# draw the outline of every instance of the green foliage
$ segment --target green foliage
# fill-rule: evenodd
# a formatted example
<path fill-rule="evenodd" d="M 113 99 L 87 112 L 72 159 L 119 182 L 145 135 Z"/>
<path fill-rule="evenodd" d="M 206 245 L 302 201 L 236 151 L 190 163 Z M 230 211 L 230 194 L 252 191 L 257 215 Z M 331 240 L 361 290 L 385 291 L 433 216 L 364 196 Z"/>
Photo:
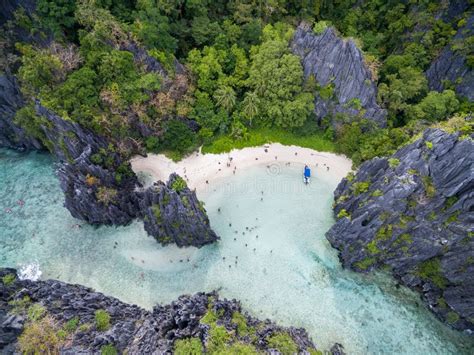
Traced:
<path fill-rule="evenodd" d="M 255 355 L 259 354 L 259 353 L 255 347 L 251 344 L 247 344 L 239 342 L 235 342 L 226 348 L 224 353 L 221 354 L 236 355 Z"/>
<path fill-rule="evenodd" d="M 27 322 L 21 334 L 18 339 L 18 347 L 21 353 L 28 354 L 58 354 L 62 344 L 62 341 L 58 333 L 60 329 L 54 319 L 48 315 L 39 319 Z"/>
<path fill-rule="evenodd" d="M 59 86 L 54 92 L 50 94 L 45 104 L 63 117 L 69 117 L 87 126 L 93 118 L 95 112 L 99 110 L 98 77 L 95 71 L 88 67 L 83 67 L 69 75 L 64 83 Z"/>
<path fill-rule="evenodd" d="M 236 96 L 235 91 L 231 88 L 233 87 L 225 86 L 221 86 L 215 91 L 214 96 L 214 98 L 217 106 L 221 107 L 223 109 L 228 112 L 230 112 L 234 106 L 236 102 Z"/>
<path fill-rule="evenodd" d="M 174 354 L 179 355 L 199 355 L 203 354 L 203 347 L 201 342 L 199 338 L 187 338 L 183 339 L 180 339 L 176 341 L 175 340 L 174 349 Z"/>
<path fill-rule="evenodd" d="M 173 182 L 171 185 L 171 188 L 175 191 L 179 193 L 180 192 L 186 188 L 187 188 L 187 185 L 184 179 L 179 176 L 177 176 L 177 177 Z"/>
<path fill-rule="evenodd" d="M 27 316 L 29 320 L 34 322 L 40 320 L 46 313 L 46 309 L 42 305 L 38 303 L 33 303 L 28 309 Z"/>
<path fill-rule="evenodd" d="M 396 168 L 400 163 L 399 159 L 394 158 L 390 158 L 388 159 L 389 165 L 392 168 Z"/>
<path fill-rule="evenodd" d="M 224 326 L 221 326 L 211 322 L 210 328 L 209 335 L 206 346 L 207 347 L 207 351 L 211 353 L 216 352 L 223 352 L 226 348 L 226 344 L 230 341 L 231 337 Z"/>
<path fill-rule="evenodd" d="M 151 1 L 137 1 L 137 11 L 135 14 L 135 21 L 131 26 L 131 30 L 137 37 L 140 41 L 150 48 L 155 48 L 162 51 L 174 53 L 177 48 L 177 40 L 173 37 L 168 17 L 163 15 L 158 6 L 157 6 Z"/>
<path fill-rule="evenodd" d="M 267 39 L 258 47 L 253 47 L 251 51 L 251 64 L 248 81 L 251 90 L 257 94 L 260 101 L 260 112 L 262 124 L 273 125 L 280 127 L 288 128 L 301 126 L 309 116 L 313 108 L 313 98 L 311 94 L 302 92 L 303 72 L 299 58 L 289 52 L 286 36 L 287 32 L 280 33 L 277 27 L 267 25 L 264 29 L 264 35 Z"/>
<path fill-rule="evenodd" d="M 422 181 L 425 191 L 427 197 L 432 198 L 434 197 L 436 193 L 436 189 L 430 176 L 423 176 L 422 179 Z"/>
<path fill-rule="evenodd" d="M 29 296 L 26 295 L 21 299 L 9 301 L 8 304 L 12 307 L 10 311 L 13 314 L 19 315 L 20 314 L 24 314 L 27 310 L 31 304 L 31 300 Z"/>
<path fill-rule="evenodd" d="M 111 317 L 107 311 L 100 309 L 102 310 L 99 310 L 95 311 L 95 322 L 97 330 L 102 332 L 108 330 L 110 327 L 110 321 Z"/>
<path fill-rule="evenodd" d="M 386 83 L 379 84 L 379 100 L 383 102 L 388 109 L 394 120 L 397 115 L 404 115 L 409 108 L 411 104 L 419 100 L 427 91 L 427 80 L 422 71 L 416 68 L 410 67 L 401 67 L 396 74 L 388 74 L 386 77 Z"/>
<path fill-rule="evenodd" d="M 457 312 L 449 311 L 446 316 L 446 320 L 449 324 L 453 324 L 457 322 L 460 318 L 459 314 L 455 313 Z"/>
<path fill-rule="evenodd" d="M 79 319 L 77 316 L 72 318 L 64 324 L 64 330 L 69 333 L 72 333 L 78 328 L 79 324 Z"/>
<path fill-rule="evenodd" d="M 237 326 L 237 332 L 240 337 L 244 337 L 255 331 L 255 330 L 249 327 L 247 323 L 247 321 L 244 315 L 243 315 L 239 312 L 234 312 L 232 315 L 232 322 L 236 324 Z"/>
<path fill-rule="evenodd" d="M 248 135 L 246 140 L 238 140 L 236 141 L 227 136 L 222 136 L 218 137 L 208 144 L 203 146 L 202 153 L 212 153 L 216 154 L 230 151 L 233 149 L 241 149 L 247 147 L 251 147 L 260 146 L 267 143 L 280 143 L 284 145 L 295 145 L 322 151 L 327 151 L 332 152 L 336 150 L 334 143 L 326 139 L 321 132 L 320 133 L 308 136 L 301 136 L 287 130 L 279 129 L 260 128 L 258 129 L 252 129 L 248 131 Z"/>
<path fill-rule="evenodd" d="M 11 273 L 4 275 L 2 278 L 2 282 L 4 285 L 8 286 L 14 283 L 16 279 L 16 275 L 12 273 Z"/>
<path fill-rule="evenodd" d="M 166 123 L 165 132 L 162 138 L 161 148 L 176 151 L 182 154 L 190 151 L 195 146 L 196 142 L 196 137 L 193 131 L 184 123 L 178 120 L 172 120 Z"/>
<path fill-rule="evenodd" d="M 378 249 L 376 240 L 373 240 L 366 245 L 367 249 L 370 254 L 376 254 L 380 253 L 380 250 Z"/>
<path fill-rule="evenodd" d="M 417 275 L 426 281 L 430 281 L 440 289 L 444 289 L 447 285 L 447 279 L 443 276 L 441 268 L 441 263 L 439 258 L 433 258 L 425 261 L 418 265 L 416 273 Z"/>
<path fill-rule="evenodd" d="M 356 182 L 352 184 L 351 189 L 356 196 L 366 192 L 368 191 L 370 184 L 370 182 L 366 181 L 362 181 L 360 182 Z"/>
<path fill-rule="evenodd" d="M 103 345 L 100 350 L 101 351 L 101 355 L 117 355 L 118 353 L 117 349 L 112 345 L 110 344 L 106 344 L 108 345 Z"/>
<path fill-rule="evenodd" d="M 383 196 L 383 192 L 379 189 L 374 190 L 371 194 L 371 196 L 376 197 L 378 197 Z"/>
<path fill-rule="evenodd" d="M 278 350 L 281 354 L 286 355 L 292 355 L 298 352 L 298 348 L 292 337 L 286 333 L 276 333 L 272 335 L 267 339 L 269 349 L 270 347 Z"/>
<path fill-rule="evenodd" d="M 151 209 L 158 223 L 160 223 L 162 222 L 161 209 L 159 205 L 157 204 L 155 204 L 151 206 Z"/>
<path fill-rule="evenodd" d="M 375 264 L 376 260 L 374 257 L 367 257 L 355 263 L 354 262 L 354 266 L 359 269 L 364 271 L 366 270 L 374 264 Z"/>
<path fill-rule="evenodd" d="M 458 217 L 460 213 L 460 211 L 457 211 L 453 213 L 446 219 L 445 224 L 446 226 L 452 223 L 454 223 L 458 221 Z"/>
<path fill-rule="evenodd" d="M 76 2 L 65 0 L 38 0 L 37 5 L 37 10 L 43 20 L 45 27 L 53 31 L 56 36 L 61 36 L 64 31 L 70 32 L 74 28 L 75 22 L 74 13 L 76 9 Z"/>
<path fill-rule="evenodd" d="M 327 21 L 318 21 L 320 22 L 316 22 L 313 27 L 313 32 L 318 35 L 323 33 L 326 29 L 326 28 L 330 26 L 330 23 Z"/>
<path fill-rule="evenodd" d="M 116 189 L 107 187 L 105 186 L 99 186 L 95 195 L 97 200 L 107 206 L 116 202 L 116 198 L 118 193 Z"/>
<path fill-rule="evenodd" d="M 18 77 L 21 82 L 23 92 L 29 96 L 33 96 L 43 91 L 51 90 L 58 82 L 62 77 L 62 71 L 63 67 L 61 62 L 58 57 L 49 53 L 47 49 L 42 50 L 38 50 L 29 45 L 17 45 L 17 50 L 22 54 L 21 59 L 21 66 L 18 72 Z"/>
<path fill-rule="evenodd" d="M 337 215 L 338 220 L 339 218 L 343 218 L 345 217 L 350 218 L 350 214 L 345 210 L 347 209 L 341 209 Z"/>
<path fill-rule="evenodd" d="M 421 100 L 419 104 L 409 107 L 408 114 L 411 119 L 424 119 L 432 121 L 439 121 L 447 118 L 457 110 L 459 106 L 459 102 L 456 97 L 455 92 L 451 90 L 446 90 L 441 93 L 434 91 L 429 92 L 427 96 Z"/>

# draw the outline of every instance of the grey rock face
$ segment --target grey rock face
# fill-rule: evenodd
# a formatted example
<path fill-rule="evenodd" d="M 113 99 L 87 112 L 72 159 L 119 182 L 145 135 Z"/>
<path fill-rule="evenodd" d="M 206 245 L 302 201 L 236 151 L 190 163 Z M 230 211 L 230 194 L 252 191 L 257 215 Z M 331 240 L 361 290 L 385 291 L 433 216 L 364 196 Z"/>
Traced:
<path fill-rule="evenodd" d="M 6 74 L 0 76 L 0 147 L 4 147 L 21 150 L 39 149 L 43 148 L 41 142 L 27 135 L 27 134 L 24 130 L 13 123 L 14 118 L 17 110 L 21 108 L 24 104 L 23 99 L 15 78 L 10 75 Z"/>
<path fill-rule="evenodd" d="M 338 37 L 333 28 L 328 28 L 320 35 L 315 35 L 309 27 L 302 23 L 297 29 L 291 44 L 292 51 L 301 58 L 304 71 L 304 77 L 314 76 L 320 86 L 334 85 L 334 93 L 333 98 L 325 100 L 317 93 L 315 100 L 315 115 L 321 119 L 327 116 L 333 116 L 339 113 L 354 115 L 361 113 L 365 117 L 374 121 L 380 126 L 386 126 L 386 111 L 378 106 L 376 101 L 377 93 L 376 85 L 372 80 L 370 71 L 364 62 L 363 55 L 352 40 L 344 40 Z M 352 102 L 355 98 L 360 100 L 361 110 L 355 108 Z"/>
<path fill-rule="evenodd" d="M 474 15 L 471 15 L 468 20 L 465 26 L 459 29 L 452 42 L 445 47 L 437 58 L 432 63 L 426 72 L 426 76 L 431 90 L 441 91 L 446 88 L 445 82 L 448 81 L 454 86 L 457 94 L 465 97 L 470 101 L 474 101 L 474 71 L 466 64 L 466 53 L 461 50 L 453 51 L 453 45 L 462 45 L 465 38 L 474 35 Z"/>
<path fill-rule="evenodd" d="M 235 311 L 242 313 L 247 324 L 255 328 L 255 343 L 259 351 L 270 351 L 267 340 L 272 334 L 284 331 L 292 337 L 298 347 L 300 353 L 307 353 L 314 345 L 305 330 L 300 328 L 282 328 L 268 320 L 263 321 L 253 318 L 242 312 L 240 303 L 235 300 L 221 300 L 216 293 L 200 293 L 190 296 L 182 296 L 170 304 L 155 306 L 151 312 L 137 306 L 124 303 L 115 298 L 104 295 L 84 286 L 67 284 L 56 280 L 41 281 L 17 280 L 8 285 L 0 282 L 0 320 L 3 320 L 0 327 L 0 350 L 15 349 L 17 338 L 24 329 L 26 317 L 22 314 L 18 315 L 11 315 L 12 305 L 8 303 L 13 300 L 20 300 L 27 296 L 31 299 L 31 303 L 40 303 L 60 325 L 75 317 L 79 318 L 79 325 L 70 341 L 66 342 L 60 353 L 69 354 L 99 354 L 102 346 L 111 344 L 121 353 L 126 350 L 131 354 L 171 354 L 176 340 L 196 336 L 205 346 L 210 336 L 210 326 L 199 321 L 210 309 L 218 315 L 218 324 L 225 327 L 227 331 L 237 333 L 237 324 L 231 320 Z M 105 310 L 110 316 L 110 329 L 100 332 L 95 325 L 95 310 Z M 17 272 L 13 269 L 0 269 L 0 277 Z M 252 342 L 249 336 L 239 335 L 238 340 L 244 344 Z M 80 327 L 87 323 L 89 327 Z"/>
<path fill-rule="evenodd" d="M 126 225 L 136 218 L 144 218 L 145 230 L 163 244 L 174 242 L 179 246 L 193 246 L 200 247 L 218 240 L 217 236 L 210 227 L 206 212 L 197 199 L 195 192 L 190 190 L 178 175 L 171 175 L 168 184 L 159 182 L 145 190 L 141 189 L 138 181 L 129 164 L 117 153 L 108 149 L 108 140 L 84 128 L 76 123 L 64 120 L 36 102 L 36 113 L 47 122 L 42 127 L 47 140 L 53 143 L 50 149 L 60 162 L 57 170 L 62 189 L 65 194 L 65 206 L 74 217 L 92 224 Z M 93 156 L 101 151 L 105 151 L 109 162 L 107 167 L 94 162 Z M 185 184 L 180 191 L 176 191 L 175 182 L 178 180 Z M 117 170 L 121 167 L 120 179 L 117 179 Z"/>
<path fill-rule="evenodd" d="M 425 131 L 422 138 L 398 151 L 389 159 L 375 158 L 361 165 L 356 175 L 350 180 L 344 178 L 335 191 L 335 213 L 339 219 L 326 235 L 332 246 L 338 249 L 340 258 L 344 266 L 363 272 L 384 266 L 389 268 L 402 283 L 420 292 L 430 309 L 441 319 L 460 330 L 474 331 L 474 143 L 472 139 L 460 139 L 458 134 L 449 134 L 441 130 L 430 129 Z"/>
<path fill-rule="evenodd" d="M 171 204 L 164 207 L 163 214 L 159 222 L 151 211 L 156 187 L 150 187 L 148 191 L 143 191 L 130 165 L 120 154 L 108 148 L 109 142 L 106 138 L 98 135 L 74 122 L 65 120 L 41 105 L 37 100 L 35 104 L 35 112 L 45 123 L 41 126 L 44 136 L 41 141 L 30 136 L 24 130 L 13 123 L 13 119 L 17 110 L 23 106 L 24 102 L 15 78 L 8 75 L 0 76 L 0 131 L 0 146 L 24 150 L 48 148 L 58 160 L 57 172 L 61 187 L 65 195 L 65 206 L 70 212 L 72 216 L 92 224 L 126 225 L 136 218 L 144 218 L 146 230 L 164 245 L 174 241 L 180 246 L 201 246 L 218 240 L 217 235 L 211 230 L 205 210 L 201 208 L 195 194 L 186 187 L 181 193 L 182 197 L 178 197 L 173 189 L 161 183 L 163 192 L 174 197 Z M 106 165 L 97 163 L 93 158 L 102 151 L 108 161 Z M 170 184 L 179 177 L 174 176 Z"/>
<path fill-rule="evenodd" d="M 172 173 L 166 185 L 161 181 L 148 188 L 140 197 L 139 202 L 143 215 L 145 230 L 163 244 L 175 243 L 180 247 L 189 245 L 200 246 L 214 242 L 218 239 L 217 235 L 209 228 L 209 220 L 203 205 L 197 198 L 195 192 L 190 190 L 183 179 L 176 174 Z"/>
<path fill-rule="evenodd" d="M 91 157 L 102 149 L 107 149 L 108 141 L 103 137 L 99 136 L 75 123 L 63 119 L 36 102 L 35 108 L 37 114 L 47 122 L 42 127 L 47 140 L 53 143 L 49 148 L 59 161 L 57 173 L 60 181 L 61 187 L 65 194 L 65 207 L 71 212 L 72 216 L 92 224 L 126 225 L 139 215 L 139 208 L 134 189 L 138 184 L 138 180 L 131 170 L 130 165 L 126 164 L 130 172 L 130 176 L 123 176 L 120 182 L 116 180 L 115 169 L 123 163 L 122 159 L 117 153 L 107 150 L 107 155 L 111 161 L 110 168 L 91 162 Z"/>

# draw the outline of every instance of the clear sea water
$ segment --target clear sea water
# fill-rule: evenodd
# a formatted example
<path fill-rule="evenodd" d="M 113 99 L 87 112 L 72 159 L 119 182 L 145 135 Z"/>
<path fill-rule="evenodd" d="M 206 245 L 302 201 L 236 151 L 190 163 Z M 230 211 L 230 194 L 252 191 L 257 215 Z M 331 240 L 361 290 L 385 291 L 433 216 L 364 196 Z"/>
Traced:
<path fill-rule="evenodd" d="M 217 244 L 199 249 L 191 248 L 161 247 L 144 232 L 142 223 L 136 222 L 126 227 L 92 227 L 72 218 L 63 205 L 63 196 L 54 172 L 54 163 L 48 155 L 39 153 L 22 154 L 0 149 L 0 266 L 17 267 L 38 263 L 43 279 L 54 278 L 68 282 L 84 284 L 104 293 L 149 308 L 157 303 L 168 303 L 181 294 L 217 289 L 223 297 L 239 299 L 246 310 L 254 316 L 272 319 L 280 324 L 306 327 L 319 349 L 327 349 L 335 342 L 341 342 L 349 353 L 466 354 L 474 352 L 473 339 L 457 333 L 440 323 L 422 304 L 417 295 L 402 287 L 397 288 L 389 275 L 361 275 L 341 269 L 336 253 L 323 236 L 334 221 L 331 213 L 332 193 L 338 181 L 325 181 L 316 175 L 308 186 L 302 184 L 300 168 L 286 166 L 257 167 L 220 181 L 199 196 L 205 201 L 212 226 L 223 239 Z M 21 207 L 17 200 L 25 200 Z"/>

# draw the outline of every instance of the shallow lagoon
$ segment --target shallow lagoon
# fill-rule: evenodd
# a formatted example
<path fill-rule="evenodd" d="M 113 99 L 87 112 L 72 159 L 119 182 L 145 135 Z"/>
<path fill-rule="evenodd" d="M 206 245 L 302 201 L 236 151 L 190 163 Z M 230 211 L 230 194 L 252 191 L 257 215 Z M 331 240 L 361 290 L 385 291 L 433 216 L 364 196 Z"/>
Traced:
<path fill-rule="evenodd" d="M 335 252 L 323 236 L 333 222 L 331 210 L 332 193 L 338 182 L 320 179 L 317 175 L 308 186 L 302 185 L 300 168 L 278 165 L 257 167 L 220 181 L 198 196 L 205 201 L 213 227 L 222 238 L 219 244 L 199 249 L 191 248 L 161 247 L 144 232 L 142 223 L 136 222 L 126 227 L 91 227 L 75 220 L 63 206 L 63 197 L 54 173 L 54 164 L 48 155 L 35 153 L 24 155 L 0 149 L 0 265 L 16 267 L 37 262 L 45 278 L 56 278 L 69 282 L 87 285 L 107 294 L 149 308 L 158 302 L 169 302 L 182 294 L 217 289 L 223 297 L 238 298 L 250 313 L 261 318 L 271 318 L 281 324 L 305 327 L 320 348 L 327 349 L 335 342 L 341 342 L 350 353 L 401 353 L 420 354 L 473 353 L 473 341 L 449 329 L 424 308 L 417 295 L 402 287 L 397 288 L 391 278 L 381 274 L 365 276 L 341 269 Z M 24 207 L 17 204 L 19 199 L 26 201 Z M 5 208 L 11 208 L 13 213 L 6 213 Z"/>

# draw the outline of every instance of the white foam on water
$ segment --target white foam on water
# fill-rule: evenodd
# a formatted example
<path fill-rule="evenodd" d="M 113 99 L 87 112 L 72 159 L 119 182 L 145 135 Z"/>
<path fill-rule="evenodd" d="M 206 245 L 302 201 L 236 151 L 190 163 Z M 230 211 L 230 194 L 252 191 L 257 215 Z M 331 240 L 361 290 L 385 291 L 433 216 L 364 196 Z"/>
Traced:
<path fill-rule="evenodd" d="M 35 262 L 24 265 L 20 265 L 17 272 L 20 280 L 27 280 L 36 281 L 40 279 L 42 274 L 39 263 Z"/>

